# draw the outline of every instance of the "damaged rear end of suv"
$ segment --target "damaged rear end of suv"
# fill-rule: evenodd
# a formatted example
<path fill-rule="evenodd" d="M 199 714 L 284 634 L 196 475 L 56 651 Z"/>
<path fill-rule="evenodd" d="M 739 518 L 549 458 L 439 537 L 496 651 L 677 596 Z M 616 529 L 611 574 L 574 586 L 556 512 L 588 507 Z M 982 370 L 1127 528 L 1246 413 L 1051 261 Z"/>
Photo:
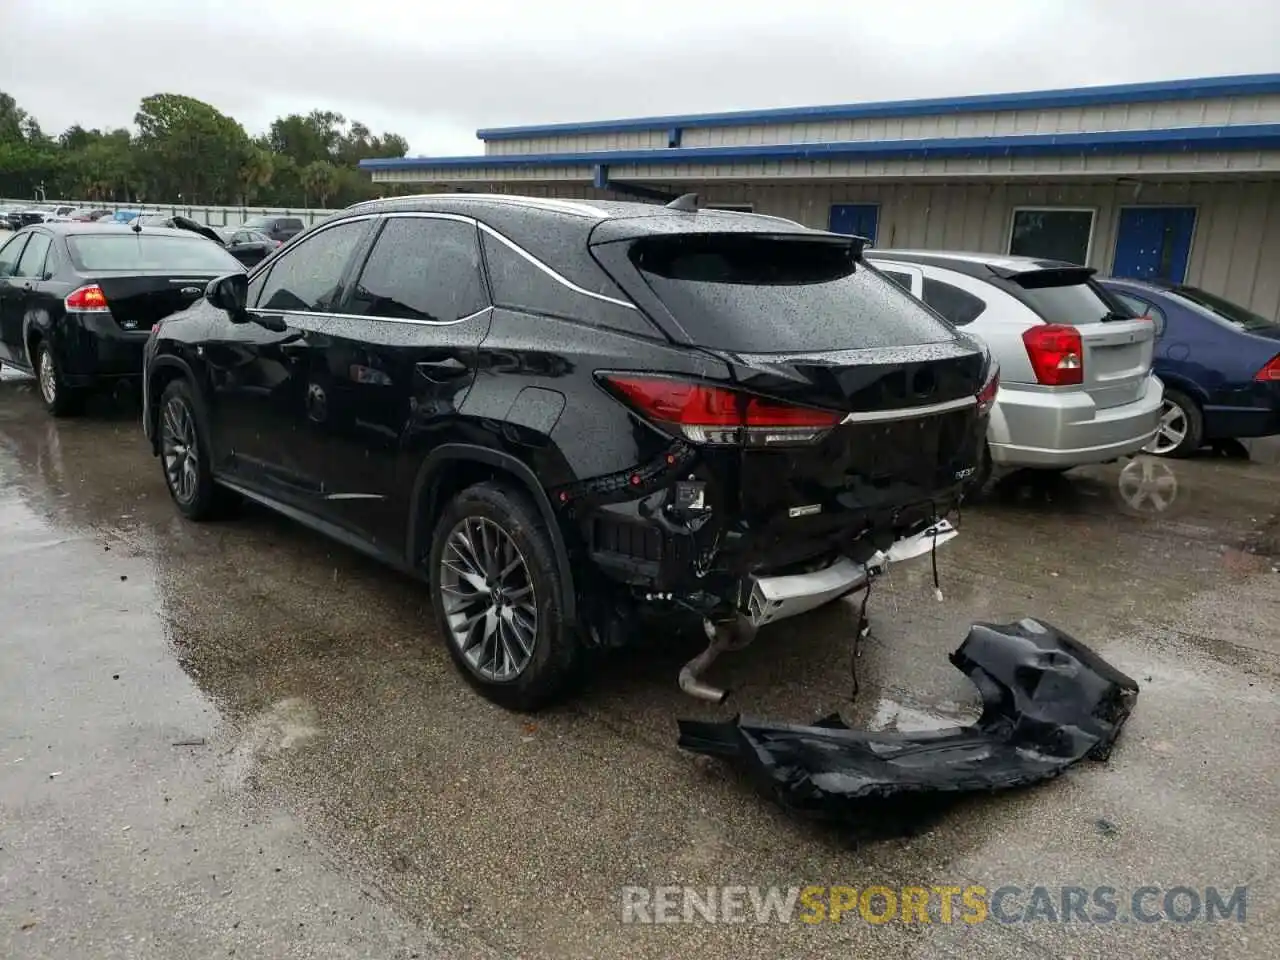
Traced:
<path fill-rule="evenodd" d="M 719 702 L 727 693 L 702 682 L 698 676 L 719 652 L 748 643 L 760 627 L 807 611 L 858 590 L 889 561 L 926 552 L 954 534 L 946 520 L 979 459 L 981 439 L 999 375 L 984 347 L 959 333 L 861 261 L 862 241 L 764 217 L 687 213 L 605 221 L 592 232 L 591 253 L 628 296 L 666 335 L 706 363 L 700 376 L 622 366 L 595 371 L 600 386 L 632 415 L 632 428 L 662 447 L 654 480 L 637 471 L 613 494 L 574 489 L 567 501 L 596 568 L 628 593 L 625 603 L 663 604 L 700 615 L 711 643 L 680 675 L 681 687 L 693 695 Z"/>

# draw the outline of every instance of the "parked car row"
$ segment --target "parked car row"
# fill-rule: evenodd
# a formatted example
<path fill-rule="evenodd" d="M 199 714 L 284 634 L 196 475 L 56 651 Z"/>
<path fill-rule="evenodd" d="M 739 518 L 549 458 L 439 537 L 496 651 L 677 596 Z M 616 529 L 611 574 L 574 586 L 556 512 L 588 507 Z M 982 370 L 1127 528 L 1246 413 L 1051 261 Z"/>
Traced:
<path fill-rule="evenodd" d="M 160 213 L 143 213 L 131 209 L 83 208 L 65 205 L 8 206 L 0 207 L 0 228 L 16 230 L 32 224 L 48 222 L 106 222 L 117 225 L 142 226 L 149 224 L 156 226 L 172 225 L 173 217 Z M 300 217 L 279 215 L 261 215 L 252 217 L 236 227 L 210 228 L 217 230 L 251 231 L 266 237 L 279 246 L 303 231 L 305 225 Z"/>
<path fill-rule="evenodd" d="M 1130 456 L 1166 436 L 1171 402 L 1151 367 L 1161 356 L 1194 357 L 1197 343 L 1145 287 L 1115 288 L 1071 263 L 973 254 L 864 250 L 861 241 L 770 217 L 699 209 L 687 197 L 667 206 L 464 194 L 382 200 L 355 206 L 312 228 L 246 271 L 227 244 L 199 237 L 209 227 L 56 223 L 26 227 L 0 248 L 1 361 L 37 375 L 41 397 L 55 415 L 73 412 L 89 387 L 115 377 L 140 382 L 144 431 L 178 511 L 195 521 L 213 518 L 238 497 L 255 500 L 427 582 L 439 630 L 464 677 L 495 702 L 531 710 L 567 692 L 591 649 L 633 642 L 635 623 L 654 611 L 700 618 L 711 643 L 678 677 L 684 690 L 713 700 L 724 695 L 697 676 L 717 653 L 750 640 L 757 629 L 859 590 L 888 562 L 928 553 L 954 534 L 943 518 L 995 468 L 1061 469 Z M 1280 350 L 1275 346 L 1247 390 L 1249 403 L 1274 419 L 1279 401 Z M 1258 319 L 1241 319 L 1238 333 L 1259 341 Z M 1211 312 L 1188 291 L 1157 291 Z"/>

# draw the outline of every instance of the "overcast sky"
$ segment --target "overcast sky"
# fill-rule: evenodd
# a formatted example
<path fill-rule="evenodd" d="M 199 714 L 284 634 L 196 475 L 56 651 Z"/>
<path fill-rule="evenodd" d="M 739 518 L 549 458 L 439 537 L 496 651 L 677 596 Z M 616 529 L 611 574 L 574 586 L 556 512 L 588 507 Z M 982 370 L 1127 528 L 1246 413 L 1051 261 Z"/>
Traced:
<path fill-rule="evenodd" d="M 1258 0 L 900 0 L 870 4 L 836 0 L 589 0 L 0 0 L 0 86 L 55 134 L 74 122 L 89 126 L 129 126 L 142 96 L 162 91 L 205 99 L 258 134 L 279 114 L 325 108 L 408 137 L 412 154 L 452 155 L 482 152 L 473 134 L 477 127 L 671 113 L 939 96 L 1280 70 L 1280 4 Z"/>

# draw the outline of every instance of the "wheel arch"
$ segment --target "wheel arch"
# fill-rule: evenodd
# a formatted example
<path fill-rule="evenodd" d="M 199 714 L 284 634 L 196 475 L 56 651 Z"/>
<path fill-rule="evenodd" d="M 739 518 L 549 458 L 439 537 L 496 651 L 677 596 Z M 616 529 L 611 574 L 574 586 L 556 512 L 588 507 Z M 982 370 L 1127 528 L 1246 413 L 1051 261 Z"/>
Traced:
<path fill-rule="evenodd" d="M 1185 395 L 1198 404 L 1202 409 L 1209 399 L 1208 392 L 1200 385 L 1193 380 L 1176 373 L 1156 373 L 1167 391 L 1171 389 Z"/>
<path fill-rule="evenodd" d="M 416 476 L 410 500 L 410 513 L 405 556 L 410 566 L 417 567 L 417 560 L 424 545 L 429 542 L 432 526 L 448 498 L 465 487 L 489 479 L 509 479 L 532 499 L 547 527 L 556 561 L 560 568 L 562 590 L 561 607 L 566 621 L 576 621 L 576 593 L 573 574 L 563 533 L 546 492 L 532 470 L 516 457 L 506 452 L 467 443 L 448 443 L 435 448 L 425 459 Z"/>
<path fill-rule="evenodd" d="M 171 355 L 162 355 L 152 359 L 147 368 L 147 377 L 144 386 L 144 431 L 153 453 L 158 454 L 159 450 L 158 423 L 160 395 L 169 383 L 177 379 L 186 379 L 191 385 L 194 401 L 198 405 L 202 404 L 194 372 L 186 361 L 179 357 Z"/>

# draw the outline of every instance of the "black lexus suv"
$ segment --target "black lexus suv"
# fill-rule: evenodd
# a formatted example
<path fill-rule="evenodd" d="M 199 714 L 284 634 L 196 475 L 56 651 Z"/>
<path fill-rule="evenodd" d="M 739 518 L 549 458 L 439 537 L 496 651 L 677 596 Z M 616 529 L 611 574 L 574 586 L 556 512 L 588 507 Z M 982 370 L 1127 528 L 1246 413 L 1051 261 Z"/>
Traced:
<path fill-rule="evenodd" d="M 710 635 L 727 623 L 753 628 L 858 589 L 867 562 L 902 538 L 934 530 L 974 470 L 997 375 L 987 352 L 862 261 L 860 241 L 760 215 L 697 209 L 686 197 L 672 206 L 458 194 L 384 200 L 357 205 L 308 230 L 255 271 L 211 282 L 205 300 L 159 324 L 145 347 L 144 426 L 178 510 L 194 520 L 213 516 L 229 494 L 258 501 L 429 582 L 440 633 L 465 677 L 499 704 L 530 710 L 565 692 L 588 648 L 626 642 L 639 615 L 660 608 L 701 616 Z"/>

